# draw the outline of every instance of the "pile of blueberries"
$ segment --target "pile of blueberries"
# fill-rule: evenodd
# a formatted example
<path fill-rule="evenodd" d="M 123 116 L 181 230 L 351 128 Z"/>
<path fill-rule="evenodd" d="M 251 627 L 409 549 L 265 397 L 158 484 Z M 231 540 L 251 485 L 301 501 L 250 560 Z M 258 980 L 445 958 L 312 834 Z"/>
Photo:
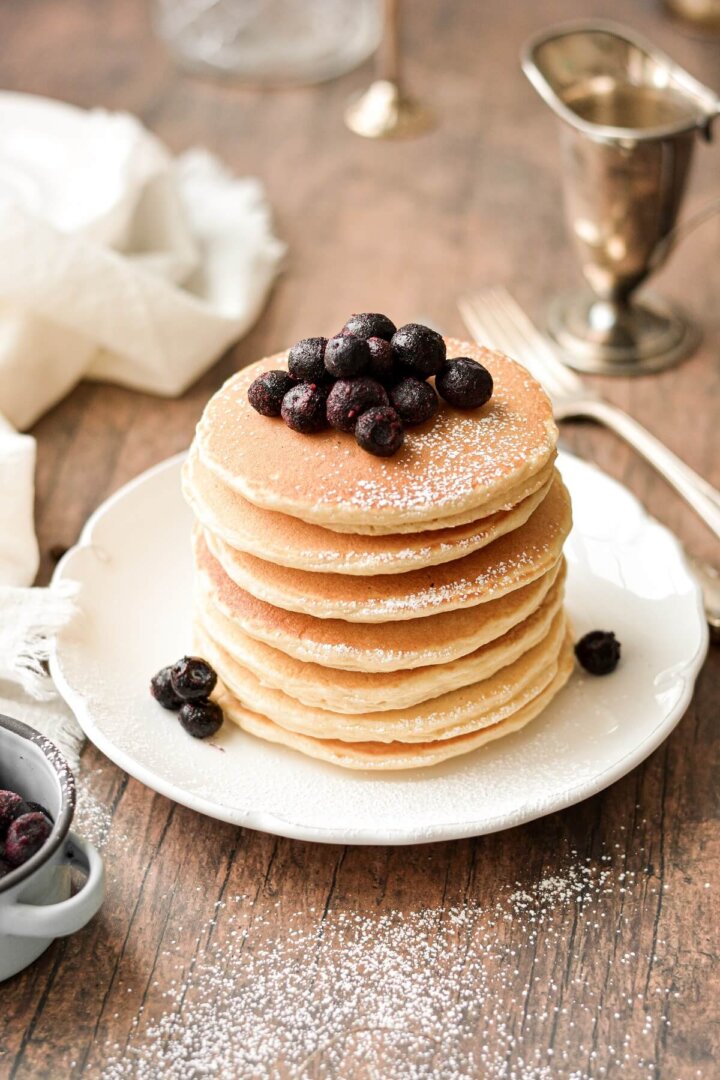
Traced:
<path fill-rule="evenodd" d="M 150 690 L 153 697 L 166 709 L 178 712 L 179 723 L 194 738 L 208 738 L 218 731 L 224 719 L 221 707 L 209 698 L 217 682 L 217 674 L 208 662 L 197 656 L 184 656 L 174 664 L 162 668 L 151 679 Z"/>
<path fill-rule="evenodd" d="M 338 335 L 329 339 L 316 337 L 301 340 L 289 350 L 287 370 L 272 370 L 256 378 L 247 390 L 250 405 L 264 416 L 281 416 L 289 428 L 307 435 L 328 427 L 354 434 L 359 445 L 368 452 L 385 458 L 394 455 L 404 443 L 404 426 L 425 423 L 439 410 L 438 394 L 456 409 L 476 409 L 488 402 L 493 392 L 493 378 L 484 366 L 467 356 L 447 360 L 444 338 L 429 327 L 413 323 L 397 328 L 386 315 L 374 313 L 353 314 Z M 435 390 L 426 380 L 435 375 Z"/>
<path fill-rule="evenodd" d="M 40 804 L 27 801 L 17 792 L 10 790 L 0 790 L 0 879 L 29 860 L 44 845 L 52 830 L 52 820 L 48 812 Z"/>

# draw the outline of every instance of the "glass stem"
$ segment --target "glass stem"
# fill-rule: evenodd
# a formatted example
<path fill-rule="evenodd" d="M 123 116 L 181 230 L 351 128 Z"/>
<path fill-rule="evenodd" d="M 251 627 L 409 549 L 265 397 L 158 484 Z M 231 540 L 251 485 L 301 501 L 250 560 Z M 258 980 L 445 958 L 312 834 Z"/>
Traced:
<path fill-rule="evenodd" d="M 378 77 L 383 80 L 398 84 L 400 80 L 400 49 L 399 44 L 400 22 L 400 0 L 384 0 L 384 25 L 383 38 L 378 50 L 377 69 Z"/>

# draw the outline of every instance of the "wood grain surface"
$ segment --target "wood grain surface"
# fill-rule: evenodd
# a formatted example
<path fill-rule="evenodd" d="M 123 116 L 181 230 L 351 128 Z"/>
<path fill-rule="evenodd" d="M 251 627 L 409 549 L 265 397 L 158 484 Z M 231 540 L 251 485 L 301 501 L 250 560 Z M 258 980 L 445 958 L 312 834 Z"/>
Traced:
<path fill-rule="evenodd" d="M 393 1077 L 660 1077 L 669 1080 L 718 1076 L 718 950 L 720 838 L 717 819 L 720 653 L 709 656 L 688 712 L 669 740 L 627 778 L 572 809 L 501 834 L 461 842 L 397 849 L 343 848 L 292 842 L 210 821 L 149 791 L 88 746 L 82 762 L 80 826 L 100 843 L 108 863 L 108 893 L 103 910 L 83 932 L 53 945 L 31 969 L 0 987 L 0 1077 L 92 1076 Z M 178 401 L 161 400 L 105 385 L 83 384 L 38 423 L 37 520 L 47 581 L 56 550 L 74 543 L 87 516 L 106 496 L 146 467 L 187 446 L 204 402 L 233 369 L 307 335 L 336 331 L 352 310 L 386 310 L 399 322 L 423 316 L 461 336 L 454 300 L 463 289 L 504 282 L 536 318 L 548 297 L 579 274 L 564 227 L 556 135 L 551 117 L 519 72 L 517 56 L 522 39 L 540 26 L 581 14 L 617 17 L 640 29 L 720 91 L 720 43 L 679 31 L 654 1 L 526 0 L 516 3 L 428 0 L 407 5 L 407 79 L 439 114 L 438 130 L 412 142 L 379 144 L 358 139 L 342 127 L 343 103 L 370 78 L 368 66 L 325 86 L 268 94 L 178 73 L 151 32 L 147 4 L 137 0 L 6 0 L 0 8 L 0 87 L 135 113 L 176 152 L 199 143 L 218 153 L 239 173 L 262 177 L 289 253 L 285 270 L 257 327 Z M 717 220 L 692 235 L 656 283 L 687 306 L 704 326 L 704 345 L 679 370 L 650 378 L 602 382 L 603 392 L 633 414 L 714 483 L 720 485 L 720 229 Z M 612 435 L 587 424 L 563 428 L 564 444 L 622 480 L 696 553 L 718 559 L 710 538 L 661 480 Z M 719 192 L 720 149 L 700 145 L 686 209 Z"/>

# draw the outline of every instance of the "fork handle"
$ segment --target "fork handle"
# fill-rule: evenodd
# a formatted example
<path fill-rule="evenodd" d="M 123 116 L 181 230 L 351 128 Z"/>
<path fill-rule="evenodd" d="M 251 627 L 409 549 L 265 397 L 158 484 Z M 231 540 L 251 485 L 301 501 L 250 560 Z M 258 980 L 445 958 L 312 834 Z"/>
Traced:
<path fill-rule="evenodd" d="M 660 474 L 697 513 L 716 537 L 720 540 L 720 493 L 686 464 L 640 424 L 620 409 L 608 402 L 584 398 L 582 402 L 576 401 L 565 411 L 561 408 L 556 411 L 559 419 L 572 416 L 590 418 L 608 427 L 628 443 L 657 470 Z"/>

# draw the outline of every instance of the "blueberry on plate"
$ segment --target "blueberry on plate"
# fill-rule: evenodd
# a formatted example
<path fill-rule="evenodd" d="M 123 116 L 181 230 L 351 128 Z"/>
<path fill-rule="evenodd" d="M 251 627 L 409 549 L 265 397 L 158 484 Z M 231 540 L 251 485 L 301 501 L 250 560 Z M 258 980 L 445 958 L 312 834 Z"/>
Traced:
<path fill-rule="evenodd" d="M 153 697 L 166 709 L 176 711 L 181 707 L 183 699 L 177 694 L 172 685 L 171 676 L 172 664 L 159 670 L 152 678 L 150 684 L 150 691 Z"/>
<path fill-rule="evenodd" d="M 214 735 L 223 724 L 223 713 L 221 708 L 217 703 L 206 700 L 186 702 L 179 711 L 179 720 L 183 728 L 193 737 L 203 739 Z"/>
<path fill-rule="evenodd" d="M 582 667 L 591 674 L 599 676 L 611 673 L 615 670 L 620 660 L 621 645 L 612 631 L 594 630 L 584 635 L 575 646 L 575 654 Z"/>
<path fill-rule="evenodd" d="M 208 662 L 199 657 L 191 656 L 184 656 L 172 666 L 170 673 L 170 681 L 175 694 L 184 701 L 188 701 L 207 698 L 214 688 L 217 682 L 217 674 Z"/>

